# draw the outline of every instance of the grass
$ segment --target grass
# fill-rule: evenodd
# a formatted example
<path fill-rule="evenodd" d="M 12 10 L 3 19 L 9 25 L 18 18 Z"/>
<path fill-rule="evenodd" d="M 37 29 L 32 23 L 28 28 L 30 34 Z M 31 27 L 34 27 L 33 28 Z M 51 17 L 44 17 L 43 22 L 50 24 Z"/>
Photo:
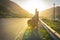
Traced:
<path fill-rule="evenodd" d="M 28 27 L 25 32 L 23 38 L 23 40 L 41 40 L 39 39 L 44 40 L 53 40 L 53 39 L 47 31 L 43 28 L 39 28 L 39 30 L 33 30 L 35 31 L 32 30 Z"/>
<path fill-rule="evenodd" d="M 42 40 L 54 40 L 51 36 L 44 28 L 40 28 L 40 32 L 42 37 Z"/>
<path fill-rule="evenodd" d="M 54 21 L 47 19 L 43 19 L 43 21 L 53 29 L 60 34 L 60 22 L 58 21 Z"/>

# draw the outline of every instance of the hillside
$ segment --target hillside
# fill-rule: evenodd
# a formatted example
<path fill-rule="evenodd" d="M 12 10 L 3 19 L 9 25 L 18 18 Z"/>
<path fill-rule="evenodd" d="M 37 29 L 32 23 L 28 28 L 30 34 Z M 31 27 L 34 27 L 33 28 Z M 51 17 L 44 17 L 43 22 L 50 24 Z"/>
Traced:
<path fill-rule="evenodd" d="M 41 12 L 40 15 L 41 17 L 46 18 L 52 18 L 54 14 L 53 13 L 53 8 L 48 8 L 50 9 L 47 9 Z M 60 6 L 57 6 L 55 9 L 55 18 L 56 18 L 60 19 Z"/>
<path fill-rule="evenodd" d="M 11 1 L 7 0 L 0 0 L 0 18 L 3 18 L 8 17 L 6 18 L 13 17 L 20 17 L 18 18 L 25 17 L 31 17 L 33 15 L 30 14 L 25 10 L 21 7 L 15 3 Z"/>

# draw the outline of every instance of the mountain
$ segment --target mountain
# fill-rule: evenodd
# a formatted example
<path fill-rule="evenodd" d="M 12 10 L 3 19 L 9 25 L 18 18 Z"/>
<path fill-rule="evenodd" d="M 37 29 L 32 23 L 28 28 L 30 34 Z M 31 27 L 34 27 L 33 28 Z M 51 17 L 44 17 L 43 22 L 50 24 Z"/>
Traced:
<path fill-rule="evenodd" d="M 14 17 L 20 17 L 18 18 L 25 17 L 31 17 L 33 15 L 30 14 L 25 10 L 21 7 L 15 3 L 9 0 L 0 0 L 0 18 L 4 18 L 7 17 L 5 18 Z"/>
<path fill-rule="evenodd" d="M 45 18 L 52 18 L 54 15 L 54 7 L 47 9 L 43 11 L 40 13 L 40 17 Z M 58 7 L 55 7 L 55 18 L 60 19 L 60 6 L 56 6 Z"/>

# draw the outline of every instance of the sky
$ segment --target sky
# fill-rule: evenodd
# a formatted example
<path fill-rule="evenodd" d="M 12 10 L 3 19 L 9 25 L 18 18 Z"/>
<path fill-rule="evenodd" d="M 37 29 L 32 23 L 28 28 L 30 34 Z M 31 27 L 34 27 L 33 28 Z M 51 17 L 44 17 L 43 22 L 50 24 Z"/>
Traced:
<path fill-rule="evenodd" d="M 40 12 L 49 8 L 53 7 L 53 3 L 55 3 L 57 7 L 58 6 L 60 5 L 60 0 L 10 0 L 16 3 L 24 9 L 33 14 L 34 13 L 36 8 L 39 10 L 37 11 L 41 11 Z"/>

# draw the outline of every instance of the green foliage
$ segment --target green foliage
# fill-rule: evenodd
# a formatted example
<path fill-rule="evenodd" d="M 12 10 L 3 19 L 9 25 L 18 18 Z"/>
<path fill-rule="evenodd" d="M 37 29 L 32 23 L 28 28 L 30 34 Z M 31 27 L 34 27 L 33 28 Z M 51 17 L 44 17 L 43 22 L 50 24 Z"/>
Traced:
<path fill-rule="evenodd" d="M 23 40 L 37 40 L 38 37 L 38 40 L 42 39 L 40 40 L 53 40 L 53 39 L 50 35 L 43 27 L 39 28 L 39 31 L 38 29 L 36 30 L 37 29 L 34 30 L 29 27 L 28 27 L 25 32 L 23 38 Z M 39 39 L 39 38 L 40 38 L 40 39 Z"/>
<path fill-rule="evenodd" d="M 48 25 L 52 28 L 59 33 L 60 33 L 60 21 L 54 21 L 49 19 L 45 19 L 43 20 L 46 24 L 47 22 L 47 26 Z"/>
<path fill-rule="evenodd" d="M 40 27 L 40 31 L 42 38 L 42 40 L 53 40 L 53 39 L 49 33 L 42 27 L 41 29 Z"/>

